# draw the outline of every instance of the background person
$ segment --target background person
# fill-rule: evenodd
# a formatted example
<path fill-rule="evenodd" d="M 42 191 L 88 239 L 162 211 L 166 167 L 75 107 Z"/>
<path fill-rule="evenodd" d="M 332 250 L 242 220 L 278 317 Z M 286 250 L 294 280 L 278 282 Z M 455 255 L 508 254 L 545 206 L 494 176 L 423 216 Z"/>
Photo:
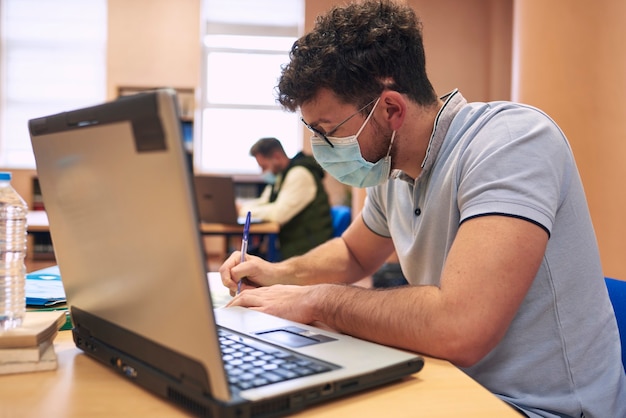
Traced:
<path fill-rule="evenodd" d="M 276 222 L 281 225 L 279 235 L 280 253 L 283 260 L 303 253 L 332 238 L 332 225 L 329 200 L 322 181 L 324 172 L 315 159 L 300 152 L 290 159 L 286 154 L 280 141 L 275 138 L 261 138 L 250 148 L 250 155 L 254 157 L 263 172 L 263 176 L 268 184 L 259 198 L 244 203 L 240 206 L 239 213 L 243 217 L 249 210 L 253 218 Z"/>

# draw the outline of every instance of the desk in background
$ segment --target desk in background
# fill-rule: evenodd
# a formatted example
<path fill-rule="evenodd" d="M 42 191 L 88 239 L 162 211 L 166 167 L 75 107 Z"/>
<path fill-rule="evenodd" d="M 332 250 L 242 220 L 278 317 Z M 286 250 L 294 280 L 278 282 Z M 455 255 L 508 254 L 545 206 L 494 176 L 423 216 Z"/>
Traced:
<path fill-rule="evenodd" d="M 264 222 L 260 223 L 251 223 L 249 232 L 250 236 L 267 236 L 268 240 L 268 246 L 266 258 L 269 261 L 278 261 L 277 241 L 280 230 L 279 224 L 275 222 Z M 202 222 L 200 228 L 202 235 L 215 236 L 221 236 L 225 237 L 225 254 L 230 253 L 230 248 L 229 244 L 230 238 L 234 237 L 240 239 L 243 233 L 243 225 L 238 225 L 214 223 L 206 223 Z"/>
<path fill-rule="evenodd" d="M 29 251 L 29 258 L 34 259 L 49 259 L 53 258 L 52 243 L 49 239 L 49 225 L 47 215 L 45 211 L 29 211 L 27 220 L 28 224 L 29 241 L 28 245 Z M 278 257 L 276 247 L 278 234 L 280 230 L 279 224 L 274 222 L 252 223 L 250 229 L 250 235 L 260 235 L 268 237 L 268 248 L 267 259 L 270 261 L 277 261 Z M 243 226 L 217 223 L 201 223 L 200 228 L 200 232 L 206 236 L 223 236 L 225 239 L 225 254 L 229 253 L 229 247 L 228 243 L 231 237 L 241 238 L 243 231 Z"/>
<path fill-rule="evenodd" d="M 36 210 L 34 211 L 29 211 L 27 217 L 27 224 L 28 232 L 49 232 L 49 226 L 47 214 L 44 210 Z"/>

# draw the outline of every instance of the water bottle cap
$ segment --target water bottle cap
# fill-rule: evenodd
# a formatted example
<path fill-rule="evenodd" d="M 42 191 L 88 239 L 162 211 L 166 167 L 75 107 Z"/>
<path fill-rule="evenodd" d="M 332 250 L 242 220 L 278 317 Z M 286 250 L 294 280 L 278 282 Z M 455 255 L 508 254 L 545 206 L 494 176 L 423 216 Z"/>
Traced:
<path fill-rule="evenodd" d="M 11 172 L 0 172 L 0 181 L 10 181 L 12 177 Z"/>

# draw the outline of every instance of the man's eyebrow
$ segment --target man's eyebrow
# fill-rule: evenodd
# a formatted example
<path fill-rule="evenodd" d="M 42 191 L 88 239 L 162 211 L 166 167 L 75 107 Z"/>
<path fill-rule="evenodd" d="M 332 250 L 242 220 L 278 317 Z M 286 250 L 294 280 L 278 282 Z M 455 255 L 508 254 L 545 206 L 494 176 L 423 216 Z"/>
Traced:
<path fill-rule="evenodd" d="M 320 124 L 329 124 L 333 122 L 329 120 L 324 118 L 320 118 L 322 119 L 315 120 L 314 122 L 307 122 L 311 127 L 318 128 Z M 306 123 L 306 120 L 305 121 Z"/>

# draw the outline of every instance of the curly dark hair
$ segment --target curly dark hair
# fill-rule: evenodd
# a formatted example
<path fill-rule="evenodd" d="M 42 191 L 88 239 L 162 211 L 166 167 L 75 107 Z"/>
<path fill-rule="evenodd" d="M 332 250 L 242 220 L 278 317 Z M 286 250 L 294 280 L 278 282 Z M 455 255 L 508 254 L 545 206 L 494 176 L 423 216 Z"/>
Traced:
<path fill-rule="evenodd" d="M 333 7 L 327 14 L 318 17 L 313 30 L 296 41 L 290 52 L 290 62 L 283 67 L 278 86 L 278 101 L 284 108 L 293 111 L 314 97 L 321 88 L 326 88 L 334 92 L 343 102 L 363 106 L 386 89 L 394 90 L 404 94 L 419 104 L 427 106 L 437 101 L 437 96 L 426 74 L 421 22 L 410 7 L 387 0 L 367 0 L 362 2 Z"/>

